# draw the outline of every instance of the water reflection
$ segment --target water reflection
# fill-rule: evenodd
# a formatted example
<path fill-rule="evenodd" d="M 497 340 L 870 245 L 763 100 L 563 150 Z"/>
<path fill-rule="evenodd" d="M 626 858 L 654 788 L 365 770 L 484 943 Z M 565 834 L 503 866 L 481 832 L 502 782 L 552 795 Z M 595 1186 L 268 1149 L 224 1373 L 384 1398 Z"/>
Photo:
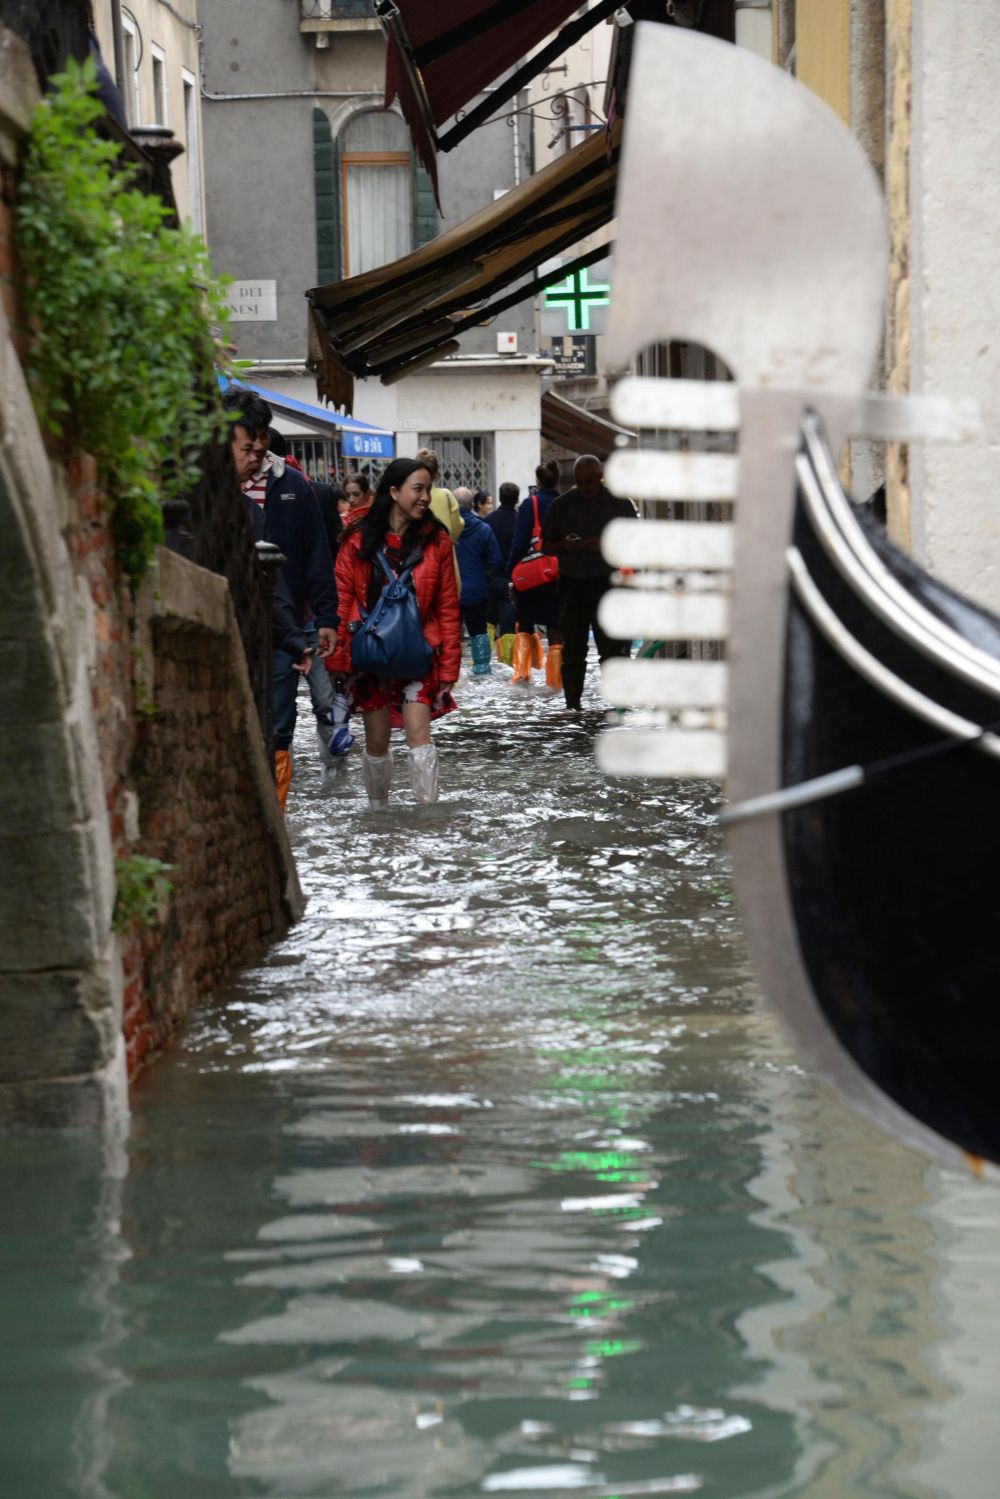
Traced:
<path fill-rule="evenodd" d="M 522 695 L 497 728 L 503 680 L 474 683 L 442 736 L 449 799 L 435 808 L 400 808 L 392 821 L 367 812 L 350 783 L 328 798 L 308 778 L 294 789 L 289 812 L 311 898 L 307 919 L 269 960 L 198 1015 L 177 1051 L 145 1080 L 135 1104 L 127 1179 L 52 1142 L 10 1148 L 0 1183 L 8 1217 L 0 1301 L 15 1379 L 0 1435 L 11 1493 L 122 1499 L 391 1496 L 712 1494 L 725 1499 L 803 1495 L 813 1499 L 990 1499 L 993 1316 L 987 1307 L 1000 1198 L 926 1167 L 840 1110 L 802 1073 L 754 1002 L 712 815 L 713 789 L 603 782 L 588 755 L 599 713 L 574 720 Z"/>

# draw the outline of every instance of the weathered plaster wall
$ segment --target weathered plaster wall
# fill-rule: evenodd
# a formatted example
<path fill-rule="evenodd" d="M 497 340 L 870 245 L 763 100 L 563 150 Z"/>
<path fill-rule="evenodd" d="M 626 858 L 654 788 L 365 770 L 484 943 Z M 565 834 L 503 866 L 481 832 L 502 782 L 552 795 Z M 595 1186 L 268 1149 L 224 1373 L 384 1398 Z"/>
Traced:
<path fill-rule="evenodd" d="M 911 321 L 910 376 L 912 390 L 979 400 L 985 422 L 984 440 L 964 448 L 914 447 L 910 456 L 913 552 L 934 573 L 996 610 L 1000 607 L 1000 337 L 1000 195 L 996 190 L 1000 124 L 996 101 L 1000 78 L 1000 32 L 992 0 L 969 0 L 960 6 L 943 6 L 936 0 L 913 0 L 912 91 L 912 132 L 909 308 Z"/>

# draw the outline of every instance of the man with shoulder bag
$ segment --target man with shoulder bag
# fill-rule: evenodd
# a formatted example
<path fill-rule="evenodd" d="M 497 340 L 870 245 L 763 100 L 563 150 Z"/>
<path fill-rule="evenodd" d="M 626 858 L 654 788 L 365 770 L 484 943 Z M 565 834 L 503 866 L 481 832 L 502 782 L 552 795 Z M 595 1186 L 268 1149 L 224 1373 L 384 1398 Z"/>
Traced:
<path fill-rule="evenodd" d="M 598 457 L 587 455 L 579 457 L 574 466 L 575 487 L 559 497 L 550 507 L 542 525 L 541 550 L 559 559 L 560 628 L 564 644 L 563 685 L 567 709 L 579 710 L 585 676 L 589 632 L 593 630 L 600 661 L 629 654 L 630 642 L 611 640 L 600 627 L 597 617 L 599 602 L 610 586 L 612 568 L 601 556 L 601 533 L 613 518 L 636 518 L 632 502 L 612 496 L 603 483 L 603 468 Z"/>

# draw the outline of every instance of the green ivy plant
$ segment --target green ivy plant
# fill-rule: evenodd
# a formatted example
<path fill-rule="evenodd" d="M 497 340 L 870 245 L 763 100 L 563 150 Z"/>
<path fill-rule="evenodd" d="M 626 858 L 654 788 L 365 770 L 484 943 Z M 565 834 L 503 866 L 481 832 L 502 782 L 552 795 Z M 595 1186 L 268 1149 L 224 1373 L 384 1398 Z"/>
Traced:
<path fill-rule="evenodd" d="M 145 927 L 153 925 L 159 917 L 161 905 L 174 887 L 168 877 L 174 866 L 149 856 L 132 854 L 115 860 L 117 888 L 112 924 L 116 932 L 125 931 L 134 921 Z"/>
<path fill-rule="evenodd" d="M 213 278 L 204 243 L 186 228 L 170 228 L 162 200 L 138 191 L 135 168 L 121 165 L 119 146 L 97 134 L 94 125 L 104 109 L 95 94 L 96 74 L 92 58 L 80 65 L 71 59 L 35 111 L 22 158 L 15 218 L 18 252 L 25 274 L 24 298 L 29 325 L 28 379 L 41 424 L 54 437 L 93 454 L 110 504 L 118 560 L 134 585 L 142 576 L 163 533 L 161 501 L 184 496 L 198 479 L 197 456 L 205 443 L 219 438 L 223 429 L 215 370 L 220 349 L 212 330 L 226 328 L 223 284 Z"/>

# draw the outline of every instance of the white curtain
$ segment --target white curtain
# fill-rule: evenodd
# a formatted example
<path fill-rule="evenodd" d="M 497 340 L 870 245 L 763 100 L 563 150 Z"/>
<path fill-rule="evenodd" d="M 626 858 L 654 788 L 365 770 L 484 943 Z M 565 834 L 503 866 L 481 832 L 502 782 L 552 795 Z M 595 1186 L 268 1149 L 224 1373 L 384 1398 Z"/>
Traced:
<path fill-rule="evenodd" d="M 341 143 L 344 165 L 347 231 L 347 275 L 357 275 L 407 254 L 412 249 L 412 171 L 407 130 L 402 118 L 393 111 L 366 111 L 352 118 L 342 133 Z M 359 153 L 403 156 L 403 160 L 396 162 L 351 161 Z"/>
<path fill-rule="evenodd" d="M 345 164 L 348 234 L 348 275 L 355 275 L 382 265 L 408 253 L 412 243 L 411 172 L 409 165 L 369 164 L 352 165 L 349 161 Z"/>

